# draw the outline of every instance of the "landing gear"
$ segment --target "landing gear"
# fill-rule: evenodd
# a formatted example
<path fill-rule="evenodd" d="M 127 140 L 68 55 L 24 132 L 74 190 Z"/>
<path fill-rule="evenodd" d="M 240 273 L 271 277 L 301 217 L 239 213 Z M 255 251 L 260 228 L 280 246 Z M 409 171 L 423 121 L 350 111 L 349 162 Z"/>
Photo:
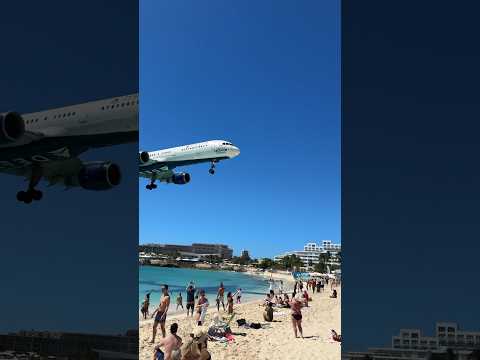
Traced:
<path fill-rule="evenodd" d="M 42 191 L 38 190 L 35 189 L 35 187 L 39 182 L 42 176 L 34 171 L 32 173 L 27 191 L 19 191 L 16 196 L 18 201 L 23 202 L 27 204 L 31 203 L 33 201 L 38 201 L 42 199 L 43 195 Z"/>
<path fill-rule="evenodd" d="M 212 161 L 211 164 L 211 168 L 210 166 L 209 173 L 212 175 L 216 174 L 215 173 L 215 161 Z"/>
<path fill-rule="evenodd" d="M 147 184 L 146 187 L 148 190 L 152 190 L 157 188 L 157 185 L 155 183 L 156 178 L 152 176 L 150 184 Z"/>
<path fill-rule="evenodd" d="M 42 191 L 41 191 L 34 189 L 30 189 L 26 191 L 19 191 L 17 194 L 17 200 L 24 203 L 28 204 L 32 202 L 32 200 L 38 201 L 42 199 L 43 195 Z"/>

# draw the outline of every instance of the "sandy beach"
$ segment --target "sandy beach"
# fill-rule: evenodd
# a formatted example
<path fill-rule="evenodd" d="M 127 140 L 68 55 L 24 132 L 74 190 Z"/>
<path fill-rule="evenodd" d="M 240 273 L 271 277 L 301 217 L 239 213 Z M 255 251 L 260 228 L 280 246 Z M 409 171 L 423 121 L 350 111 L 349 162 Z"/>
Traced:
<path fill-rule="evenodd" d="M 277 309 L 274 316 L 275 322 L 268 323 L 263 320 L 263 312 L 262 301 L 255 301 L 234 306 L 235 317 L 230 325 L 233 333 L 246 333 L 246 336 L 236 335 L 233 342 L 223 343 L 208 341 L 208 347 L 213 359 L 281 359 L 292 360 L 325 359 L 340 360 L 340 343 L 332 341 L 330 337 L 330 329 L 334 329 L 340 333 L 341 319 L 341 289 L 337 286 L 338 298 L 334 299 L 330 298 L 330 285 L 328 285 L 323 293 L 309 293 L 313 298 L 308 307 L 302 309 L 303 319 L 302 323 L 304 334 L 304 339 L 294 337 L 289 309 Z M 154 345 L 147 343 L 151 338 L 153 320 L 149 319 L 140 323 L 140 360 L 152 359 Z M 179 324 L 179 336 L 185 339 L 197 326 L 192 318 L 184 313 L 168 316 L 166 325 L 167 333 L 170 325 L 175 321 Z M 267 328 L 257 329 L 249 329 L 238 327 L 235 319 L 245 318 L 247 322 L 258 322 L 266 324 Z M 207 330 L 213 316 L 217 311 L 213 299 L 209 299 L 211 304 L 208 311 L 204 329 Z M 221 309 L 219 314 L 227 319 L 227 314 Z M 161 337 L 160 327 L 159 332 L 157 340 Z"/>

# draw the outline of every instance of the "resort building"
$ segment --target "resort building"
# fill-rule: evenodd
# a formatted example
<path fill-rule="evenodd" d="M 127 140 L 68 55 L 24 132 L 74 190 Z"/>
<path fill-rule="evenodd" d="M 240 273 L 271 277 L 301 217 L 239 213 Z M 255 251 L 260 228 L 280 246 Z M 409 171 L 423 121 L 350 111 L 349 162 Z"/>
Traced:
<path fill-rule="evenodd" d="M 401 329 L 399 335 L 392 336 L 392 341 L 391 348 L 370 348 L 365 352 L 349 352 L 343 355 L 342 358 L 352 360 L 363 360 L 367 356 L 372 360 L 416 358 L 427 358 L 429 354 L 443 354 L 450 348 L 458 357 L 458 359 L 467 359 L 469 354 L 473 351 L 480 348 L 480 331 L 477 332 L 460 330 L 456 322 L 437 322 L 436 327 L 435 336 L 424 336 L 419 329 Z"/>
<path fill-rule="evenodd" d="M 280 261 L 286 256 L 295 255 L 301 259 L 303 263 L 306 270 L 311 269 L 314 265 L 319 263 L 319 258 L 321 254 L 330 253 L 332 257 L 330 261 L 330 265 L 340 265 L 335 256 L 341 251 L 341 244 L 333 244 L 331 240 L 323 240 L 321 245 L 314 242 L 310 242 L 305 245 L 303 250 L 297 251 L 291 251 L 274 257 L 274 261 Z"/>
<path fill-rule="evenodd" d="M 244 250 L 241 251 L 241 255 L 240 257 L 244 258 L 249 259 L 250 257 L 249 251 L 244 249 Z"/>
<path fill-rule="evenodd" d="M 169 256 L 173 256 L 177 255 L 182 257 L 193 258 L 199 258 L 209 256 L 216 256 L 222 259 L 231 259 L 233 254 L 233 249 L 226 245 L 222 244 L 193 243 L 192 245 L 161 244 L 149 244 L 139 245 L 139 252 L 145 254 L 151 254 Z"/>

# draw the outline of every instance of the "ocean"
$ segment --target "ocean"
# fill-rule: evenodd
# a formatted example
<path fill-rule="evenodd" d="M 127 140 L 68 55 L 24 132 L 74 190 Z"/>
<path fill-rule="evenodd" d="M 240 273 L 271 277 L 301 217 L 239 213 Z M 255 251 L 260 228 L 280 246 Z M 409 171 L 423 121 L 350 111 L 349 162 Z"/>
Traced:
<path fill-rule="evenodd" d="M 171 303 L 169 313 L 176 312 L 176 297 L 180 291 L 182 295 L 184 308 L 186 300 L 186 288 L 190 281 L 193 280 L 197 288 L 204 289 L 211 307 L 216 306 L 215 299 L 220 282 L 223 282 L 225 289 L 225 298 L 228 291 L 235 292 L 237 288 L 242 288 L 242 302 L 264 298 L 268 291 L 269 285 L 267 280 L 262 278 L 241 273 L 226 271 L 220 271 L 204 270 L 181 268 L 170 268 L 151 266 L 140 266 L 139 275 L 139 309 L 146 293 L 150 292 L 150 309 L 153 310 L 159 303 L 161 295 L 161 289 L 164 283 L 168 285 L 171 298 Z"/>

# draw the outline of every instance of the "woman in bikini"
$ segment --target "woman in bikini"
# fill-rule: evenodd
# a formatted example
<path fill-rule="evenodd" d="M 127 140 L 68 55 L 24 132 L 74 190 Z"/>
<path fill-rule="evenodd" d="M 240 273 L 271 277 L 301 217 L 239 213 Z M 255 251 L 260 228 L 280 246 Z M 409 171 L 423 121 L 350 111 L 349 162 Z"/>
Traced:
<path fill-rule="evenodd" d="M 296 338 L 298 337 L 297 332 L 297 327 L 300 334 L 300 335 L 303 339 L 303 332 L 301 324 L 302 318 L 301 307 L 302 309 L 302 302 L 299 294 L 298 294 L 294 297 L 293 297 L 291 302 L 290 303 L 292 322 L 293 327 L 295 336 Z"/>
<path fill-rule="evenodd" d="M 229 315 L 233 314 L 233 306 L 234 300 L 233 296 L 231 292 L 228 292 L 227 297 L 227 307 L 228 313 Z"/>

